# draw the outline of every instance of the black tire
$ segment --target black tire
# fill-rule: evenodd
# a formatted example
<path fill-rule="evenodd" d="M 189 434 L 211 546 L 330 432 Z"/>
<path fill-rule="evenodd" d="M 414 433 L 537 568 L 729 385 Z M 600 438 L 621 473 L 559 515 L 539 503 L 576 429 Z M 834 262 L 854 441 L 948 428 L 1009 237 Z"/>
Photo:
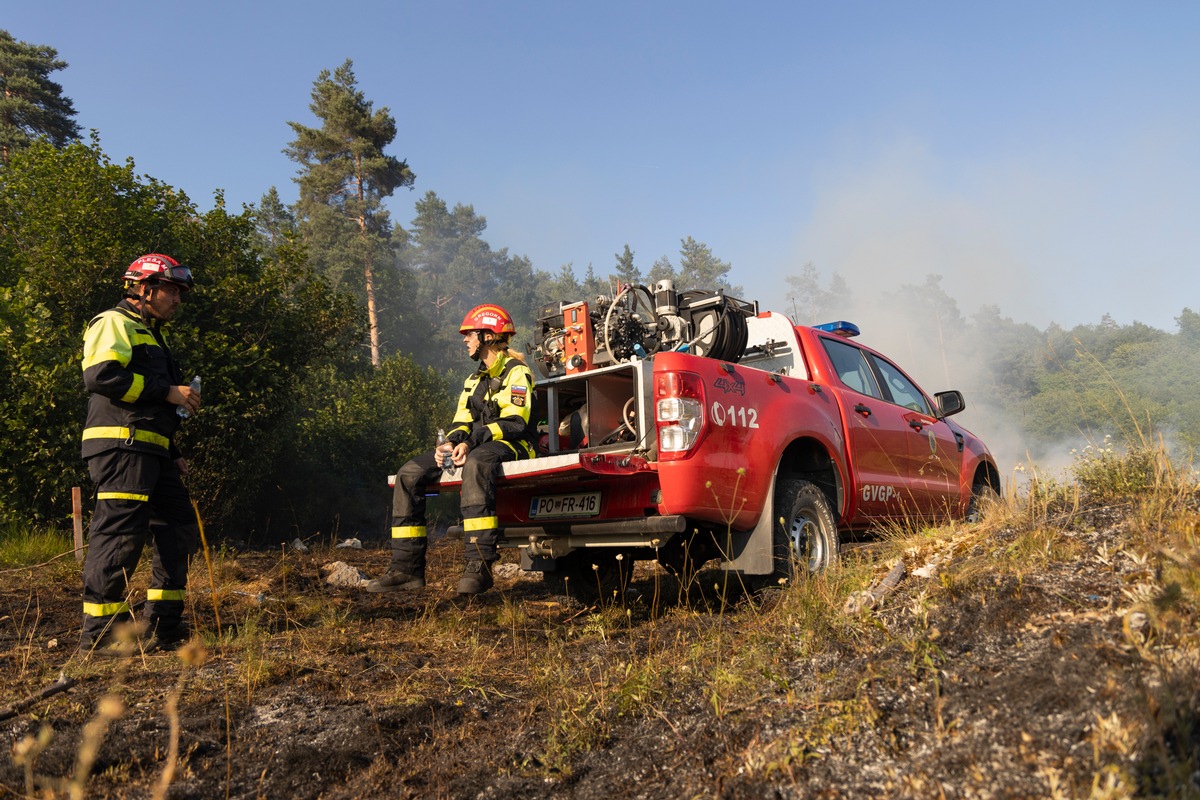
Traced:
<path fill-rule="evenodd" d="M 972 487 L 971 495 L 965 517 L 965 521 L 969 523 L 979 522 L 983 511 L 988 505 L 995 502 L 999 499 L 999 495 L 995 488 L 987 483 L 975 483 Z"/>
<path fill-rule="evenodd" d="M 776 586 L 785 581 L 790 582 L 821 571 L 836 563 L 840 548 L 836 520 L 826 495 L 815 485 L 802 479 L 786 478 L 780 480 L 776 487 L 773 527 L 774 574 L 769 578 Z"/>
<path fill-rule="evenodd" d="M 566 596 L 582 603 L 606 605 L 615 602 L 621 602 L 632 578 L 634 562 L 630 555 L 607 549 L 579 549 L 556 559 L 556 570 L 545 573 L 545 581 L 553 594 Z"/>
<path fill-rule="evenodd" d="M 711 534 L 704 532 L 696 532 L 692 534 L 678 534 L 656 551 L 657 562 L 670 574 L 678 579 L 682 587 L 689 588 L 700 570 L 707 562 L 720 555 Z"/>

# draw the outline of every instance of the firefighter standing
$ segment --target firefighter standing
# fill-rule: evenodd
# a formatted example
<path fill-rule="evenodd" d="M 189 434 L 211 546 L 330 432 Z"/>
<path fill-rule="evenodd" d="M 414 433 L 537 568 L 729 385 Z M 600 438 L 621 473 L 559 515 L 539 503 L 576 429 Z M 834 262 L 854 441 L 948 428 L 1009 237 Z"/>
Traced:
<path fill-rule="evenodd" d="M 510 314 L 498 305 L 480 305 L 468 312 L 460 328 L 468 354 L 480 366 L 466 381 L 445 443 L 433 452 L 417 456 L 402 466 L 396 477 L 393 504 L 391 564 L 384 575 L 366 584 L 367 591 L 380 592 L 422 588 L 425 584 L 427 536 L 424 487 L 443 472 L 443 457 L 449 455 L 455 467 L 462 467 L 461 508 L 463 519 L 466 566 L 456 590 L 461 595 L 480 595 L 493 585 L 491 566 L 497 559 L 500 532 L 495 510 L 495 482 L 503 462 L 532 457 L 536 432 L 531 420 L 534 376 L 517 351 L 509 349 L 509 340 L 515 329 Z"/>
<path fill-rule="evenodd" d="M 117 654 L 123 646 L 112 637 L 114 623 L 132 620 L 126 585 L 137 564 L 148 536 L 153 539 L 153 563 L 146 607 L 150 634 L 144 650 L 175 649 L 189 636 L 183 613 L 189 559 L 199 545 L 197 520 L 182 478 L 188 467 L 172 438 L 180 423 L 180 411 L 195 412 L 200 406 L 200 392 L 189 387 L 164 341 L 161 326 L 175 316 L 183 294 L 194 286 L 190 270 L 166 255 L 148 254 L 136 259 L 124 273 L 124 297 L 117 306 L 96 316 L 84 335 L 83 378 L 90 394 L 81 450 L 96 490 L 96 506 L 89 528 L 89 546 L 84 568 L 82 651 Z"/>

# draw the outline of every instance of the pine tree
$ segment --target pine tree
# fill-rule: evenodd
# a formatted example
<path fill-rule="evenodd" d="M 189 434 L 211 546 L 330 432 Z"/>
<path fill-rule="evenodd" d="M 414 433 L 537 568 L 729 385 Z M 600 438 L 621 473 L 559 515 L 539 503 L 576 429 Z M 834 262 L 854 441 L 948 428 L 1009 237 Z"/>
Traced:
<path fill-rule="evenodd" d="M 640 272 L 634 263 L 634 253 L 626 242 L 623 252 L 619 254 L 614 254 L 616 261 L 616 268 L 615 277 L 623 284 L 641 284 L 641 278 Z"/>
<path fill-rule="evenodd" d="M 51 73 L 65 68 L 67 63 L 58 59 L 55 48 L 18 41 L 7 31 L 0 29 L 0 163 L 7 165 L 12 151 L 27 146 L 32 140 L 43 139 L 60 148 L 80 136 L 79 126 L 72 120 L 76 113 L 71 100 L 62 94 L 62 86 L 49 78 Z"/>
<path fill-rule="evenodd" d="M 429 191 L 416 204 L 416 215 L 410 224 L 410 245 L 407 252 L 407 265 L 416 279 L 416 310 L 427 322 L 428 335 L 415 358 L 421 362 L 453 371 L 461 357 L 462 347 L 457 327 L 471 307 L 484 302 L 502 302 L 499 292 L 506 276 L 507 253 L 494 251 L 481 237 L 488 223 L 471 205 L 456 204 L 452 210 L 434 191 Z"/>
<path fill-rule="evenodd" d="M 844 316 L 851 297 L 850 289 L 842 277 L 836 272 L 830 277 L 828 289 L 821 286 L 820 274 L 813 262 L 808 262 L 802 267 L 800 275 L 791 275 L 784 277 L 788 287 L 786 294 L 787 307 L 794 314 L 796 323 L 808 325 L 820 323 L 836 317 Z"/>
<path fill-rule="evenodd" d="M 294 215 L 283 203 L 276 188 L 272 187 L 263 196 L 253 216 L 258 233 L 263 239 L 265 252 L 273 253 L 278 245 L 288 236 L 296 233 L 296 220 Z"/>
<path fill-rule="evenodd" d="M 468 309 L 480 301 L 480 291 L 491 282 L 490 248 L 480 237 L 487 224 L 485 218 L 476 214 L 473 206 L 457 204 L 452 211 L 435 192 L 429 191 L 416 204 L 416 216 L 411 223 L 411 245 L 408 265 L 418 277 L 418 300 L 421 313 L 427 317 L 435 330 L 456 326 Z"/>
<path fill-rule="evenodd" d="M 556 273 L 540 273 L 541 279 L 538 290 L 538 294 L 543 303 L 558 302 L 565 302 L 569 303 L 584 299 L 583 290 L 574 274 L 572 262 L 560 266 Z"/>
<path fill-rule="evenodd" d="M 732 265 L 716 258 L 708 246 L 688 236 L 681 241 L 679 274 L 676 278 L 676 286 L 677 290 L 700 289 L 721 289 L 730 295 L 740 295 L 742 287 L 730 285 L 726 277 Z"/>
<path fill-rule="evenodd" d="M 407 163 L 383 152 L 396 136 L 396 123 L 386 106 L 376 111 L 358 88 L 351 59 L 332 73 L 324 69 L 313 84 L 311 110 L 322 123 L 320 129 L 289 121 L 297 137 L 284 152 L 301 166 L 296 182 L 300 188 L 299 211 L 301 230 L 313 255 L 335 286 L 348 279 L 352 271 L 362 270 L 362 290 L 367 306 L 372 365 L 380 365 L 380 325 L 376 295 L 377 265 L 390 258 L 392 226 L 381 201 L 400 187 L 411 187 L 416 178 Z"/>
<path fill-rule="evenodd" d="M 596 276 L 593 265 L 589 263 L 581 283 L 581 289 L 585 299 L 594 299 L 597 295 L 612 294 L 614 291 L 611 287 L 607 286 L 605 282 Z"/>
<path fill-rule="evenodd" d="M 679 278 L 668 256 L 663 255 L 653 263 L 647 277 L 647 281 L 652 284 L 656 284 L 660 281 L 669 280 L 676 284 L 676 290 L 681 288 L 678 284 Z"/>

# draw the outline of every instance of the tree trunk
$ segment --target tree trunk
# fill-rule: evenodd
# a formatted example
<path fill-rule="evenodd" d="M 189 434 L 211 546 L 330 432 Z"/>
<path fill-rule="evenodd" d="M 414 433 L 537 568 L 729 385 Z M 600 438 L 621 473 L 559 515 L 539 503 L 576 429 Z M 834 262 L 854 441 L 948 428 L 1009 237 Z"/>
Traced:
<path fill-rule="evenodd" d="M 379 328 L 374 287 L 373 267 L 367 228 L 367 218 L 365 213 L 359 213 L 358 220 L 360 234 L 364 247 L 364 283 L 367 305 L 371 360 L 372 366 L 377 369 L 380 364 Z M 361 159 L 356 157 L 356 177 L 355 181 L 360 208 L 365 208 L 365 182 L 362 176 Z"/>
<path fill-rule="evenodd" d="M 358 219 L 360 230 L 360 236 L 363 241 L 365 254 L 364 259 L 364 283 L 367 306 L 371 360 L 372 366 L 377 368 L 380 362 L 379 328 L 374 285 L 373 264 L 369 249 L 369 243 L 367 233 L 366 218 L 361 215 Z"/>
<path fill-rule="evenodd" d="M 377 368 L 380 364 L 379 330 L 373 281 L 373 271 L 369 258 L 364 265 L 365 283 L 365 289 L 367 304 L 371 358 L 372 366 Z"/>

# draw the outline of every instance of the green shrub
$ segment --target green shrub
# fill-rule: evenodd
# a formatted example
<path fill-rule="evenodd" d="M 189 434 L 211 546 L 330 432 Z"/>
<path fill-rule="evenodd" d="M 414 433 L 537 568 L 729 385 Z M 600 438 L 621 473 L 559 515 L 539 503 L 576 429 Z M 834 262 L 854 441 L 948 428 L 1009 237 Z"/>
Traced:
<path fill-rule="evenodd" d="M 1158 486 L 1160 471 L 1160 460 L 1164 455 L 1161 450 L 1141 446 L 1131 447 L 1123 453 L 1113 446 L 1112 436 L 1106 436 L 1100 446 L 1090 445 L 1075 453 L 1071 473 L 1085 496 L 1090 499 L 1102 502 L 1130 498 L 1145 494 Z"/>

